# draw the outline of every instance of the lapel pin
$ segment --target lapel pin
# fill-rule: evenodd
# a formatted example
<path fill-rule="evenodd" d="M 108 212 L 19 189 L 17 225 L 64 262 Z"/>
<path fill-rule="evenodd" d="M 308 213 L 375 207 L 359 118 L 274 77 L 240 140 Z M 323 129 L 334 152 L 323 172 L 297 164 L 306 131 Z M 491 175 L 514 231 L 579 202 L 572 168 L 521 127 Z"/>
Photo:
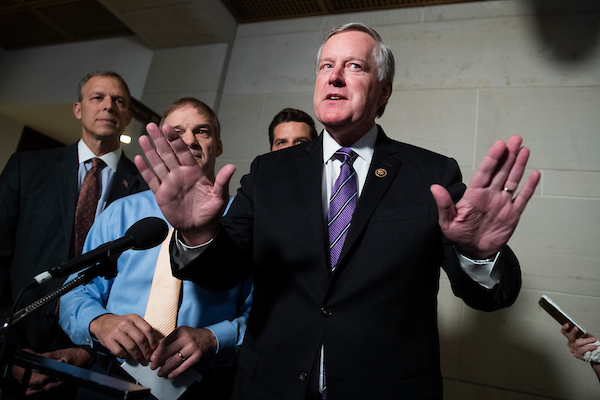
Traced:
<path fill-rule="evenodd" d="M 375 176 L 377 176 L 379 178 L 384 178 L 387 174 L 387 170 L 386 170 L 382 168 L 379 168 L 375 170 Z"/>
<path fill-rule="evenodd" d="M 128 183 L 125 178 L 124 180 L 123 178 L 123 182 L 122 183 L 125 188 L 129 187 L 128 186 Z"/>

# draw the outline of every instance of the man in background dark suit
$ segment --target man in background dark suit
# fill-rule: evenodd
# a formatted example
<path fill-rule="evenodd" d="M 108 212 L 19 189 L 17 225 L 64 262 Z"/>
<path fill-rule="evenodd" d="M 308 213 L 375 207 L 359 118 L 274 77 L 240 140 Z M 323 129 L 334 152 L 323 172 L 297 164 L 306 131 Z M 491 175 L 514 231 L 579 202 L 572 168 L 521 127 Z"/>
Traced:
<path fill-rule="evenodd" d="M 18 293 L 38 274 L 54 267 L 81 253 L 82 237 L 76 243 L 74 231 L 75 212 L 83 180 L 96 156 L 105 162 L 100 171 L 100 196 L 97 208 L 90 211 L 97 216 L 113 200 L 148 188 L 136 167 L 123 153 L 120 147 L 120 135 L 131 121 L 130 92 L 123 78 L 113 71 L 99 71 L 87 75 L 78 85 L 78 100 L 73 107 L 74 116 L 82 122 L 82 139 L 75 144 L 55 149 L 14 154 L 0 176 L 0 319 L 4 323 Z M 90 358 L 87 352 L 75 347 L 57 324 L 57 301 L 54 301 L 12 327 L 9 339 L 11 346 L 79 366 L 86 364 Z M 66 277 L 25 292 L 17 309 L 29 304 L 61 286 Z M 30 382 L 28 394 L 45 391 L 58 385 L 39 374 L 34 374 Z M 13 367 L 13 375 L 20 380 L 23 369 Z"/>
<path fill-rule="evenodd" d="M 179 230 L 174 245 L 173 274 L 214 290 L 228 288 L 252 271 L 254 278 L 254 301 L 239 359 L 233 398 L 270 400 L 293 399 L 442 399 L 442 392 L 437 325 L 437 296 L 441 266 L 449 276 L 454 293 L 475 309 L 491 311 L 513 304 L 521 284 L 519 263 L 507 244 L 541 176 L 538 171 L 533 172 L 515 197 L 515 192 L 523 176 L 529 153 L 518 136 L 493 144 L 465 191 L 457 163 L 450 158 L 389 139 L 375 121 L 383 112 L 392 92 L 394 58 L 375 30 L 358 23 L 330 29 L 319 52 L 314 99 L 315 116 L 326 128 L 317 140 L 256 158 L 226 217 L 219 218 L 228 196 L 228 184 L 235 169 L 231 164 L 221 168 L 213 186 L 195 165 L 192 156 L 174 132 L 149 125 L 147 129 L 158 150 L 153 149 L 147 137 L 139 139 L 153 170 L 138 156 L 135 160 L 170 223 Z M 358 197 L 347 232 L 339 241 L 331 239 L 334 216 L 328 214 L 339 204 L 333 199 L 340 177 L 350 184 L 347 205 Z M 338 153 L 347 153 L 352 162 L 340 161 Z"/>

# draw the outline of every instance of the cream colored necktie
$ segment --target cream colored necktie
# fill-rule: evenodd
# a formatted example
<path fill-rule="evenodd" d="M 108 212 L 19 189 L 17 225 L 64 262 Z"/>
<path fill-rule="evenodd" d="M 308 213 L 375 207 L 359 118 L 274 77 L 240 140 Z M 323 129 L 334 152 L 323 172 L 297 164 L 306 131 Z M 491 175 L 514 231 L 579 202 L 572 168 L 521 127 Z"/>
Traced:
<path fill-rule="evenodd" d="M 181 280 L 173 276 L 171 270 L 169 246 L 174 229 L 171 228 L 161 246 L 153 278 L 144 318 L 153 328 L 164 336 L 166 336 L 176 328 L 178 310 L 181 285 Z"/>

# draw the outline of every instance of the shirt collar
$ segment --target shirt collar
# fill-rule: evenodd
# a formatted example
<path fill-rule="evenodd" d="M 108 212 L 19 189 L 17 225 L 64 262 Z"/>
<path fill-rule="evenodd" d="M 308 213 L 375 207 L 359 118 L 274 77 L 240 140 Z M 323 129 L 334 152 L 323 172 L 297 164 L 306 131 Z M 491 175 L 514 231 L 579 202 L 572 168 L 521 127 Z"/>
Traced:
<path fill-rule="evenodd" d="M 102 159 L 106 164 L 112 170 L 116 172 L 120 158 L 122 154 L 122 150 L 119 146 L 119 148 L 113 151 L 103 155 L 97 158 Z M 90 160 L 96 156 L 83 141 L 80 139 L 78 143 L 78 157 L 79 163 L 85 162 Z"/>
<path fill-rule="evenodd" d="M 370 163 L 373 154 L 378 131 L 376 123 L 373 127 L 350 147 L 353 151 L 357 153 L 360 158 Z M 340 144 L 335 141 L 326 130 L 324 130 L 323 139 L 323 159 L 325 163 L 330 160 L 336 151 L 340 149 Z"/>

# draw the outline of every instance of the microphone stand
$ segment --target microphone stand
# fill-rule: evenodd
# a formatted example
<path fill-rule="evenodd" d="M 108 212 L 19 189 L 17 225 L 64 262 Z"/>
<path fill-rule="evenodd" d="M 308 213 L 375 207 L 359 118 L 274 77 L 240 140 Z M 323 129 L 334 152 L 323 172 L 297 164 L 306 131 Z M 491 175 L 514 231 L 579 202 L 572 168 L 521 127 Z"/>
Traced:
<path fill-rule="evenodd" d="M 75 278 L 54 291 L 23 308 L 13 315 L 7 322 L 9 326 L 15 324 L 38 309 L 67 293 L 74 289 L 75 287 L 86 284 L 96 277 L 101 275 L 105 275 L 108 280 L 116 276 L 116 258 L 114 261 L 108 260 L 102 261 L 78 274 Z M 113 275 L 109 277 L 104 274 L 105 269 L 107 273 Z M 2 328 L 9 328 L 6 325 Z M 114 274 L 112 274 L 112 269 L 114 269 Z"/>
<path fill-rule="evenodd" d="M 109 255 L 109 257 L 93 265 L 79 273 L 75 278 L 54 291 L 16 312 L 11 314 L 0 329 L 0 341 L 2 345 L 0 352 L 0 365 L 2 368 L 2 372 L 0 376 L 0 398 L 2 398 L 2 392 L 8 381 L 10 373 L 10 367 L 11 363 L 5 361 L 5 352 L 8 341 L 9 332 L 12 326 L 40 308 L 74 289 L 75 287 L 89 283 L 93 279 L 99 276 L 103 276 L 107 279 L 113 279 L 117 274 L 117 260 L 123 251 Z M 24 292 L 24 289 L 16 299 L 13 307 L 13 311 L 19 299 Z M 23 377 L 28 381 L 30 373 Z"/>

